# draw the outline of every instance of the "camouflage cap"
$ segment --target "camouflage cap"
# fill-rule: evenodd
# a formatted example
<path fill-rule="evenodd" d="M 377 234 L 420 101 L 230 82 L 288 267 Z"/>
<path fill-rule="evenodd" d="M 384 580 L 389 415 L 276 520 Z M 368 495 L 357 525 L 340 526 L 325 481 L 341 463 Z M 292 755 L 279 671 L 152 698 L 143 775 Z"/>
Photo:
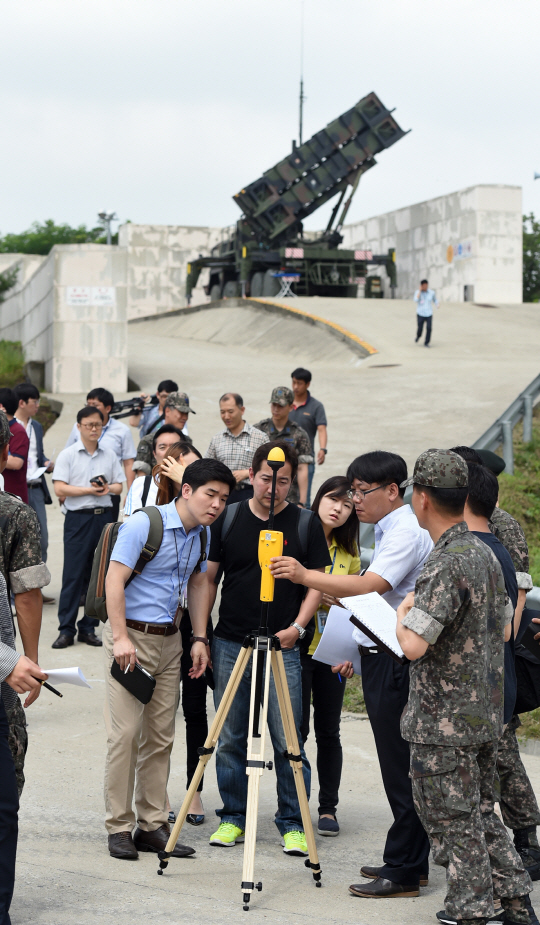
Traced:
<path fill-rule="evenodd" d="M 188 394 L 177 391 L 169 393 L 164 403 L 164 408 L 169 407 L 174 408 L 185 413 L 197 413 L 192 409 L 190 407 Z"/>
<path fill-rule="evenodd" d="M 401 483 L 400 487 L 403 488 L 414 484 L 434 488 L 463 488 L 468 486 L 468 469 L 466 461 L 457 454 L 446 450 L 436 449 L 429 449 L 420 455 L 416 461 L 412 477 Z"/>
<path fill-rule="evenodd" d="M 11 434 L 7 417 L 4 411 L 0 411 L 0 448 L 8 444 L 9 444 Z"/>
<path fill-rule="evenodd" d="M 292 390 L 287 387 L 275 387 L 272 392 L 270 402 L 277 404 L 283 407 L 294 403 L 294 395 Z"/>

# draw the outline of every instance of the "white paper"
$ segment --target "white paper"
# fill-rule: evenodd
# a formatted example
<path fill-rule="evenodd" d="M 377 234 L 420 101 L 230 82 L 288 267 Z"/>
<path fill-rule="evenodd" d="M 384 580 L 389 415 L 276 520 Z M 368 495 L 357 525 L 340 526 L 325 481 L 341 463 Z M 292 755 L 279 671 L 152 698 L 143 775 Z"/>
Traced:
<path fill-rule="evenodd" d="M 33 481 L 39 479 L 46 472 L 47 466 L 42 466 L 33 471 L 34 472 L 27 473 L 27 481 Z"/>
<path fill-rule="evenodd" d="M 80 668 L 74 667 L 75 668 L 47 669 L 42 669 L 44 673 L 48 674 L 48 682 L 53 686 L 66 683 L 72 684 L 78 686 L 92 689 L 91 686 L 85 678 Z"/>
<path fill-rule="evenodd" d="M 329 665 L 337 665 L 347 661 L 352 662 L 355 674 L 361 674 L 361 660 L 357 645 L 353 638 L 353 626 L 349 620 L 351 612 L 337 606 L 332 606 L 329 611 L 324 630 L 316 650 L 313 655 L 314 659 Z"/>
<path fill-rule="evenodd" d="M 340 598 L 341 602 L 370 630 L 396 654 L 401 658 L 404 654 L 396 635 L 397 618 L 395 610 L 376 592 L 344 598 Z M 377 645 L 372 640 L 370 645 Z"/>

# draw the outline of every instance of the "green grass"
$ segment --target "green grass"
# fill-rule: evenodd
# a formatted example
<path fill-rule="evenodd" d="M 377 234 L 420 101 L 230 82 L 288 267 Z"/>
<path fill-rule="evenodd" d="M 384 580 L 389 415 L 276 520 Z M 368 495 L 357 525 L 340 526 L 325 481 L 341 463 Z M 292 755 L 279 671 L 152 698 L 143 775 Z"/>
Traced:
<path fill-rule="evenodd" d="M 520 714 L 521 726 L 517 731 L 517 736 L 521 739 L 540 738 L 540 707 L 528 713 Z"/>
<path fill-rule="evenodd" d="M 0 340 L 0 387 L 11 387 L 24 380 L 24 357 L 21 342 L 12 342 L 4 340 Z"/>
<path fill-rule="evenodd" d="M 518 424 L 514 429 L 514 476 L 502 473 L 499 479 L 500 492 L 499 499 L 500 506 L 517 519 L 524 530 L 529 548 L 530 562 L 530 571 L 534 585 L 540 585 L 540 495 L 538 488 L 540 481 L 540 405 L 534 409 L 533 422 L 533 440 L 528 444 L 521 443 L 522 427 Z"/>
<path fill-rule="evenodd" d="M 360 676 L 354 675 L 352 679 L 347 680 L 343 704 L 343 710 L 349 712 L 362 713 L 366 712 L 365 704 L 362 686 L 362 681 Z"/>

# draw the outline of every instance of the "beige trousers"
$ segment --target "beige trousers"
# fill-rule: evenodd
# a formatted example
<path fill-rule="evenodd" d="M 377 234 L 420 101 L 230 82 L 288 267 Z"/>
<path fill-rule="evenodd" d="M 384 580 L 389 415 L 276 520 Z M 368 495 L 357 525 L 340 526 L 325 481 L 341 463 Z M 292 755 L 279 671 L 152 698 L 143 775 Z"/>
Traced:
<path fill-rule="evenodd" d="M 110 624 L 106 623 L 103 632 L 105 664 L 105 700 L 104 713 L 107 736 L 107 751 L 104 788 L 106 812 L 106 828 L 109 834 L 133 830 L 136 824 L 145 831 L 154 831 L 167 821 L 166 790 L 175 730 L 175 716 L 178 700 L 182 644 L 180 632 L 167 636 L 148 635 L 128 628 L 129 637 L 137 649 L 137 657 L 141 665 L 155 677 L 156 685 L 152 698 L 145 706 L 110 675 L 113 658 L 113 639 Z"/>

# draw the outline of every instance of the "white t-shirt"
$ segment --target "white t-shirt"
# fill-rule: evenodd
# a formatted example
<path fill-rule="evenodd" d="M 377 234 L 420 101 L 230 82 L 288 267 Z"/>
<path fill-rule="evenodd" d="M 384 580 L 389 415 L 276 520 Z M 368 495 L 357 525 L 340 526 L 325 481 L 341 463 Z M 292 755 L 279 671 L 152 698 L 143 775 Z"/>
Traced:
<path fill-rule="evenodd" d="M 123 513 L 124 518 L 128 517 L 136 511 L 143 508 L 142 498 L 145 482 L 145 476 L 138 476 L 133 482 L 126 497 Z M 145 504 L 147 506 L 152 506 L 156 504 L 158 487 L 153 478 L 150 483 L 148 494 Z"/>

